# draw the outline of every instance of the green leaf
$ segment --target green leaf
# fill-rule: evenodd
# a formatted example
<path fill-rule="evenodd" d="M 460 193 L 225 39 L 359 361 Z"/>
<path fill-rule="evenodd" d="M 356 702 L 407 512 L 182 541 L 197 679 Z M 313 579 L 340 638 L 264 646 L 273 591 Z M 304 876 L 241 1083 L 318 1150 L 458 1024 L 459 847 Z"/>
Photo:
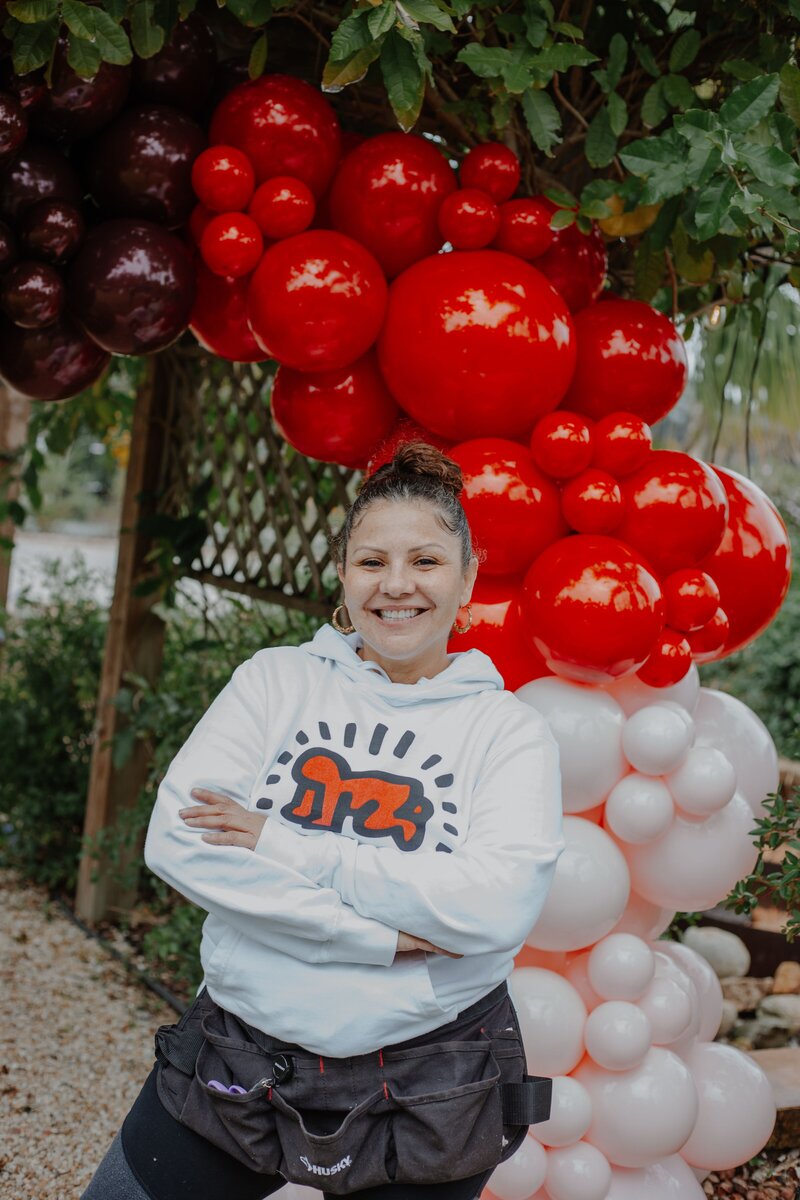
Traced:
<path fill-rule="evenodd" d="M 641 240 L 637 248 L 634 260 L 634 294 L 635 298 L 646 301 L 650 301 L 656 293 L 661 285 L 665 269 L 665 258 L 663 248 L 656 248 L 649 237 L 645 236 Z"/>
<path fill-rule="evenodd" d="M 606 166 L 613 159 L 617 144 L 617 138 L 611 128 L 608 108 L 604 106 L 596 114 L 586 131 L 585 144 L 585 152 L 587 160 L 592 167 L 599 168 Z"/>
<path fill-rule="evenodd" d="M 557 21 L 553 23 L 552 29 L 555 32 L 561 33 L 568 37 L 574 38 L 580 41 L 584 39 L 584 31 L 579 27 L 566 21 Z"/>
<path fill-rule="evenodd" d="M 63 0 L 62 11 L 62 17 L 70 32 L 87 41 L 94 42 L 96 34 L 96 14 L 97 10 L 79 0 Z"/>
<path fill-rule="evenodd" d="M 668 115 L 668 107 L 663 92 L 663 80 L 659 79 L 648 88 L 643 98 L 641 106 L 641 118 L 644 125 L 648 128 L 653 128 L 661 123 Z"/>
<path fill-rule="evenodd" d="M 679 37 L 672 48 L 669 59 L 669 68 L 671 72 L 679 72 L 685 70 L 694 60 L 699 50 L 701 42 L 701 33 L 695 29 L 689 29 Z"/>
<path fill-rule="evenodd" d="M 606 75 L 610 92 L 616 88 L 624 71 L 628 56 L 628 45 L 626 39 L 621 33 L 617 32 L 612 37 L 609 44 L 609 55 Z"/>
<path fill-rule="evenodd" d="M 526 11 L 524 16 L 526 36 L 527 43 L 535 49 L 539 49 L 543 44 L 549 32 L 549 27 L 548 22 L 544 17 L 533 11 L 532 6 L 526 6 Z"/>
<path fill-rule="evenodd" d="M 656 79 L 660 76 L 660 70 L 652 50 L 647 44 L 636 41 L 634 43 L 634 52 L 640 64 L 646 72 Z"/>
<path fill-rule="evenodd" d="M 421 22 L 433 25 L 437 29 L 448 32 L 455 33 L 455 29 L 449 14 L 431 0 L 402 0 L 398 7 L 400 11 L 404 10 L 417 22 Z"/>
<path fill-rule="evenodd" d="M 552 215 L 550 221 L 550 228 L 556 230 L 564 229 L 570 226 L 575 222 L 577 215 L 575 211 L 570 209 L 560 209 Z"/>
<path fill-rule="evenodd" d="M 616 137 L 619 137 L 626 128 L 628 115 L 627 111 L 627 107 L 622 97 L 617 92 L 612 92 L 608 98 L 607 105 L 611 130 Z"/>
<path fill-rule="evenodd" d="M 735 146 L 738 160 L 746 165 L 758 181 L 774 186 L 791 188 L 800 186 L 800 168 L 793 158 L 777 147 L 748 142 L 743 139 L 735 139 Z"/>
<path fill-rule="evenodd" d="M 718 233 L 724 217 L 736 192 L 736 184 L 732 178 L 728 177 L 721 181 L 710 184 L 700 193 L 695 208 L 694 219 L 697 235 L 702 240 L 706 240 Z"/>
<path fill-rule="evenodd" d="M 562 187 L 552 187 L 544 190 L 543 194 L 553 203 L 562 208 L 574 208 L 577 204 L 576 197 L 566 189 Z"/>
<path fill-rule="evenodd" d="M 684 146 L 677 145 L 668 133 L 659 137 L 643 138 L 629 144 L 626 150 L 620 153 L 621 162 L 634 174 L 645 175 L 666 165 L 680 164 L 685 150 Z"/>
<path fill-rule="evenodd" d="M 681 195 L 676 195 L 665 202 L 662 206 L 654 223 L 648 232 L 647 236 L 653 248 L 661 250 L 665 248 L 675 226 L 683 201 Z"/>
<path fill-rule="evenodd" d="M 424 94 L 425 77 L 411 44 L 393 29 L 386 37 L 381 52 L 381 68 L 390 103 L 399 125 L 405 133 L 416 123 L 421 108 Z"/>
<path fill-rule="evenodd" d="M 502 48 L 481 46 L 475 42 L 461 49 L 457 56 L 457 60 L 465 64 L 475 74 L 482 78 L 494 78 L 501 75 L 504 68 L 511 63 L 511 55 L 509 51 Z"/>
<path fill-rule="evenodd" d="M 740 59 L 725 60 L 721 65 L 723 70 L 740 80 L 746 82 L 758 77 L 761 73 L 758 66 L 751 61 Z"/>
<path fill-rule="evenodd" d="M 53 53 L 59 32 L 59 24 L 57 18 L 45 23 L 33 25 L 21 25 L 16 29 L 13 42 L 12 59 L 14 70 L 18 75 L 23 75 L 49 62 Z"/>
<path fill-rule="evenodd" d="M 22 24 L 36 24 L 50 20 L 56 16 L 58 7 L 57 0 L 11 0 L 7 5 L 7 12 Z"/>
<path fill-rule="evenodd" d="M 540 51 L 530 60 L 530 65 L 538 69 L 559 72 L 565 71 L 574 66 L 585 66 L 598 60 L 598 56 L 590 52 L 583 46 L 564 42 L 560 42 Z"/>
<path fill-rule="evenodd" d="M 664 96 L 671 106 L 683 109 L 690 109 L 696 102 L 694 91 L 685 76 L 674 74 L 669 74 L 663 78 L 662 83 Z"/>
<path fill-rule="evenodd" d="M 546 156 L 552 157 L 552 148 L 561 141 L 561 123 L 560 116 L 549 94 L 545 90 L 532 88 L 522 96 L 522 107 L 528 129 L 535 144 Z"/>
<path fill-rule="evenodd" d="M 248 28 L 257 28 L 263 25 L 269 18 L 271 14 L 271 0 L 227 0 L 226 6 L 242 25 Z"/>
<path fill-rule="evenodd" d="M 131 37 L 134 49 L 140 58 L 147 59 L 158 53 L 163 47 L 165 39 L 165 30 L 154 23 L 154 0 L 140 0 L 133 9 L 131 17 Z"/>
<path fill-rule="evenodd" d="M 724 127 L 733 132 L 744 132 L 750 129 L 769 113 L 773 106 L 779 90 L 779 77 L 773 74 L 761 76 L 737 88 L 720 107 L 719 118 Z"/>
<path fill-rule="evenodd" d="M 800 127 L 800 68 L 788 63 L 782 67 L 779 77 L 779 92 L 781 103 L 785 112 L 792 120 L 796 126 Z"/>
<path fill-rule="evenodd" d="M 350 15 L 343 20 L 335 31 L 331 40 L 331 46 L 329 61 L 344 62 L 358 51 L 368 47 L 375 37 L 370 29 L 369 20 L 373 10 L 367 9 L 360 9 Z"/>
<path fill-rule="evenodd" d="M 345 60 L 333 60 L 329 58 L 323 70 L 322 81 L 322 92 L 333 93 L 341 91 L 345 87 L 359 81 L 365 77 L 370 66 L 380 56 L 382 45 L 382 39 L 377 39 L 363 49 L 358 51 Z"/>
<path fill-rule="evenodd" d="M 268 40 L 266 32 L 262 32 L 253 44 L 251 48 L 248 64 L 248 75 L 251 80 L 259 78 L 263 75 L 266 65 L 268 54 Z"/>
<path fill-rule="evenodd" d="M 709 249 L 701 247 L 691 241 L 682 222 L 678 221 L 673 232 L 672 239 L 673 260 L 677 271 L 685 279 L 694 284 L 701 284 L 707 282 L 713 273 L 714 265 L 714 255 Z"/>
<path fill-rule="evenodd" d="M 394 3 L 390 0 L 371 10 L 367 18 L 367 24 L 369 32 L 372 38 L 377 38 L 391 29 L 397 20 L 397 11 Z"/>
<path fill-rule="evenodd" d="M 95 44 L 77 36 L 70 32 L 67 53 L 67 61 L 70 67 L 82 78 L 90 79 L 97 73 L 102 61 L 101 55 Z"/>

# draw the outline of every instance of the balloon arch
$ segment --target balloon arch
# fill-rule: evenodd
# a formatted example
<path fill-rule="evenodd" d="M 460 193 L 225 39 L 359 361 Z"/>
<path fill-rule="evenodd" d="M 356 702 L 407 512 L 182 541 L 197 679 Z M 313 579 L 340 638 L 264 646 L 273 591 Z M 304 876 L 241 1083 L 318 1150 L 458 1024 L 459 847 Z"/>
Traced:
<path fill-rule="evenodd" d="M 257 363 L 275 362 L 271 417 L 285 444 L 327 468 L 342 501 L 353 469 L 373 471 L 403 439 L 423 438 L 447 450 L 464 472 L 464 507 L 485 557 L 473 595 L 471 631 L 451 648 L 485 650 L 522 701 L 543 712 L 561 746 L 566 844 L 544 912 L 531 931 L 510 981 L 522 1026 L 529 1071 L 554 1077 L 552 1112 L 490 1179 L 497 1200 L 701 1200 L 704 1174 L 746 1162 L 766 1143 L 776 1110 L 766 1077 L 748 1056 L 714 1040 L 721 1019 L 722 990 L 711 968 L 689 948 L 660 938 L 677 910 L 704 910 L 722 900 L 757 859 L 750 829 L 778 782 L 776 749 L 758 716 L 729 695 L 700 687 L 696 664 L 721 659 L 753 640 L 771 622 L 789 586 L 789 545 L 783 521 L 769 498 L 747 478 L 679 452 L 653 449 L 651 427 L 677 404 L 688 373 L 683 343 L 669 319 L 649 305 L 605 292 L 606 250 L 602 231 L 560 218 L 551 198 L 521 193 L 519 162 L 505 145 L 478 145 L 456 164 L 428 137 L 392 132 L 366 138 L 342 131 L 331 104 L 309 83 L 278 73 L 229 88 L 203 124 L 203 23 L 190 20 L 193 68 L 179 84 L 156 60 L 131 80 L 129 69 L 104 64 L 93 81 L 77 80 L 59 49 L 51 92 L 12 79 L 0 102 L 0 159 L 4 164 L 0 241 L 0 377 L 35 401 L 62 401 L 99 379 L 112 355 L 155 354 L 189 331 L 204 350 L 231 364 L 232 379 L 250 379 L 252 412 L 267 413 Z M 298 564 L 279 522 L 262 512 L 284 566 Z M 325 530 L 319 523 L 299 538 L 313 558 Z"/>

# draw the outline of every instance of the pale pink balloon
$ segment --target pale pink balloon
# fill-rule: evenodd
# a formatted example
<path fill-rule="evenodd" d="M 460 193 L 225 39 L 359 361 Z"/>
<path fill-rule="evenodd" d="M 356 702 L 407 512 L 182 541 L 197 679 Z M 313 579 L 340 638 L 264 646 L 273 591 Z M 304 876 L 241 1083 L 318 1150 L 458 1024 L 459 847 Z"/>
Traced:
<path fill-rule="evenodd" d="M 637 1002 L 642 1012 L 648 1017 L 651 1027 L 653 1045 L 668 1045 L 686 1033 L 692 1022 L 694 1010 L 699 1016 L 700 1004 L 698 996 L 690 994 L 689 988 L 695 986 L 684 976 L 686 986 L 681 986 L 678 980 L 663 973 L 659 972 Z"/>
<path fill-rule="evenodd" d="M 588 979 L 588 960 L 590 951 L 583 951 L 568 957 L 568 961 L 561 972 L 577 990 L 589 1011 L 602 1002 L 603 998 L 594 991 Z"/>
<path fill-rule="evenodd" d="M 694 745 L 683 762 L 676 770 L 665 777 L 665 783 L 676 805 L 686 814 L 705 817 L 720 809 L 731 800 L 736 790 L 736 773 L 732 763 L 721 750 L 711 746 Z"/>
<path fill-rule="evenodd" d="M 677 684 L 663 688 L 652 687 L 644 683 L 636 675 L 628 676 L 604 686 L 603 689 L 618 702 L 628 716 L 644 706 L 665 701 L 674 701 L 692 714 L 699 696 L 700 686 L 699 671 L 693 662 L 687 673 Z"/>
<path fill-rule="evenodd" d="M 653 978 L 655 967 L 654 953 L 644 940 L 629 933 L 615 931 L 595 944 L 588 954 L 587 965 L 588 980 L 595 992 L 605 1000 L 636 1000 L 645 990 Z"/>
<path fill-rule="evenodd" d="M 660 939 L 657 948 L 660 953 L 670 958 L 693 983 L 700 1002 L 700 1012 L 697 1038 L 701 1041 L 712 1041 L 718 1033 L 722 1017 L 723 996 L 721 984 L 718 977 L 706 959 L 697 952 L 677 941 L 670 939 Z"/>
<path fill-rule="evenodd" d="M 661 836 L 670 827 L 675 815 L 675 808 L 670 790 L 662 779 L 634 771 L 622 778 L 609 794 L 604 809 L 603 826 L 623 841 L 638 844 L 651 841 Z"/>
<path fill-rule="evenodd" d="M 552 1081 L 551 1117 L 546 1121 L 537 1123 L 530 1127 L 530 1135 L 547 1147 L 557 1147 L 570 1145 L 583 1137 L 591 1122 L 592 1112 L 591 1100 L 586 1090 L 574 1076 L 555 1076 Z"/>
<path fill-rule="evenodd" d="M 690 820 L 677 813 L 671 828 L 657 841 L 644 844 L 618 843 L 629 865 L 632 887 L 652 903 L 670 906 L 679 911 L 702 911 L 712 907 L 723 900 L 738 881 L 750 872 L 757 859 L 756 845 L 749 835 L 754 823 L 753 811 L 737 792 L 727 805 L 703 821 Z"/>
<path fill-rule="evenodd" d="M 547 1151 L 547 1169 L 544 1188 L 551 1200 L 605 1200 L 611 1177 L 611 1167 L 604 1155 L 594 1146 L 584 1142 L 578 1142 L 571 1146 Z"/>
<path fill-rule="evenodd" d="M 626 1071 L 641 1063 L 651 1044 L 651 1025 L 647 1014 L 636 1004 L 622 1000 L 609 1000 L 599 1005 L 588 1015 L 584 1030 L 584 1040 L 587 1052 L 593 1061 L 608 1071 Z"/>
<path fill-rule="evenodd" d="M 694 715 L 696 732 L 696 746 L 713 746 L 724 753 L 736 772 L 737 790 L 742 794 L 757 818 L 767 816 L 762 802 L 766 796 L 777 791 L 779 784 L 778 756 L 774 741 L 762 720 L 741 701 L 729 694 L 702 687 Z"/>
<path fill-rule="evenodd" d="M 508 986 L 519 1020 L 526 1056 L 528 1073 L 550 1076 L 569 1074 L 583 1056 L 583 1029 L 586 1018 L 586 1008 L 578 993 L 567 980 L 553 972 L 537 968 L 514 969 L 508 979 Z"/>
<path fill-rule="evenodd" d="M 698 1115 L 689 1138 L 681 1149 L 681 1155 L 689 1165 L 716 1170 L 727 1170 L 745 1163 L 762 1149 L 769 1138 L 775 1124 L 776 1102 L 768 1077 L 753 1058 L 732 1046 L 714 1042 L 698 1042 L 685 1060 L 693 1076 L 699 1099 Z"/>
<path fill-rule="evenodd" d="M 621 1167 L 612 1167 L 612 1177 L 606 1200 L 706 1200 L 705 1192 L 691 1170 L 678 1153 L 674 1154 L 639 1169 L 628 1169 Z"/>
<path fill-rule="evenodd" d="M 563 821 L 565 847 L 560 855 L 544 907 L 527 940 L 530 945 L 547 950 L 573 950 L 590 946 L 610 932 L 618 921 L 627 903 L 630 887 L 629 873 L 623 853 L 609 834 L 598 826 L 577 816 L 564 816 Z"/>
<path fill-rule="evenodd" d="M 661 1047 L 651 1047 L 641 1064 L 628 1071 L 605 1071 L 586 1057 L 575 1070 L 574 1075 L 588 1090 L 592 1104 L 593 1119 L 584 1139 L 599 1148 L 614 1165 L 634 1167 L 644 1166 L 666 1155 L 675 1153 L 686 1141 L 694 1126 L 698 1109 L 698 1099 L 691 1072 L 680 1057 Z"/>
<path fill-rule="evenodd" d="M 547 1158 L 545 1149 L 534 1137 L 527 1135 L 516 1152 L 508 1159 L 496 1167 L 489 1180 L 491 1193 L 500 1200 L 525 1200 L 544 1183 L 547 1165 Z M 537 1122 L 531 1129 L 539 1127 Z"/>
<path fill-rule="evenodd" d="M 651 704 L 638 710 L 628 718 L 623 731 L 622 745 L 625 756 L 634 769 L 646 775 L 660 775 L 677 768 L 686 756 L 693 740 L 694 734 L 680 715 L 672 709 L 660 704 Z"/>
<path fill-rule="evenodd" d="M 612 932 L 624 932 L 632 933 L 648 942 L 657 938 L 670 926 L 675 915 L 675 909 L 652 904 L 632 889 L 626 909 Z"/>

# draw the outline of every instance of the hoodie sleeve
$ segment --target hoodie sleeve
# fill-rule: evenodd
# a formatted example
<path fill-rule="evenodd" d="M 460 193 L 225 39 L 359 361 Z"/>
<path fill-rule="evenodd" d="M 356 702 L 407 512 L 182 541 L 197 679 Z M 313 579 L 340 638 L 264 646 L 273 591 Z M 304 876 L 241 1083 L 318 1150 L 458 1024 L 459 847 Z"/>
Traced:
<path fill-rule="evenodd" d="M 543 718 L 520 702 L 520 709 L 506 722 L 480 772 L 473 796 L 471 821 L 465 841 L 450 854 L 430 851 L 404 853 L 393 846 L 378 846 L 329 832 L 310 839 L 297 834 L 291 827 L 267 822 L 256 846 L 257 855 L 286 862 L 324 886 L 331 886 L 362 915 L 385 921 L 412 935 L 427 939 L 445 950 L 466 955 L 513 949 L 523 943 L 542 911 L 554 874 L 557 860 L 564 846 L 558 746 Z"/>
<path fill-rule="evenodd" d="M 203 787 L 223 793 L 249 807 L 252 788 L 263 761 L 267 712 L 264 671 L 253 657 L 237 668 L 172 761 L 158 789 L 144 847 L 144 860 L 149 869 L 202 909 L 215 915 L 259 942 L 309 962 L 343 961 L 389 966 L 394 959 L 398 938 L 398 927 L 357 913 L 331 884 L 314 882 L 290 863 L 265 858 L 244 847 L 216 845 L 202 841 L 201 830 L 188 828 L 178 811 L 197 803 L 190 795 L 192 788 Z"/>

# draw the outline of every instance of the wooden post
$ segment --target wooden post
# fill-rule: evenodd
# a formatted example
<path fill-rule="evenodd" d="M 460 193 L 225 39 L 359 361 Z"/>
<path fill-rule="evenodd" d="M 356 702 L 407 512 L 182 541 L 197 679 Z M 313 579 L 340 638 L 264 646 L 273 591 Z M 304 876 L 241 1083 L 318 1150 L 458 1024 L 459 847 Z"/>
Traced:
<path fill-rule="evenodd" d="M 137 397 L 121 516 L 116 577 L 105 646 L 84 825 L 84 839 L 94 837 L 100 831 L 114 826 L 122 812 L 133 807 L 146 779 L 149 756 L 143 743 L 136 741 L 132 755 L 120 770 L 114 768 L 109 740 L 126 720 L 110 702 L 123 684 L 123 674 L 130 670 L 154 683 L 160 671 L 163 651 L 164 623 L 152 610 L 160 595 L 134 596 L 133 587 L 148 574 L 144 558 L 152 542 L 136 530 L 139 519 L 155 510 L 154 493 L 161 482 L 161 465 L 164 447 L 163 423 L 155 419 L 166 411 L 167 368 L 162 355 L 151 359 L 149 378 Z M 97 922 L 111 912 L 129 911 L 136 901 L 135 883 L 125 890 L 113 875 L 105 854 L 97 860 L 85 852 L 80 863 L 76 896 L 76 912 L 85 922 Z M 129 863 L 142 852 L 140 845 L 127 849 L 120 866 Z"/>
<path fill-rule="evenodd" d="M 25 441 L 30 409 L 30 401 L 18 393 L 6 388 L 0 383 L 0 474 L 10 465 L 11 458 Z M 0 606 L 7 605 L 12 550 L 0 547 Z M 15 528 L 14 522 L 10 519 L 0 523 L 0 536 L 13 541 Z M 19 488 L 15 483 L 9 490 L 6 497 L 9 501 L 14 500 L 18 494 Z"/>

